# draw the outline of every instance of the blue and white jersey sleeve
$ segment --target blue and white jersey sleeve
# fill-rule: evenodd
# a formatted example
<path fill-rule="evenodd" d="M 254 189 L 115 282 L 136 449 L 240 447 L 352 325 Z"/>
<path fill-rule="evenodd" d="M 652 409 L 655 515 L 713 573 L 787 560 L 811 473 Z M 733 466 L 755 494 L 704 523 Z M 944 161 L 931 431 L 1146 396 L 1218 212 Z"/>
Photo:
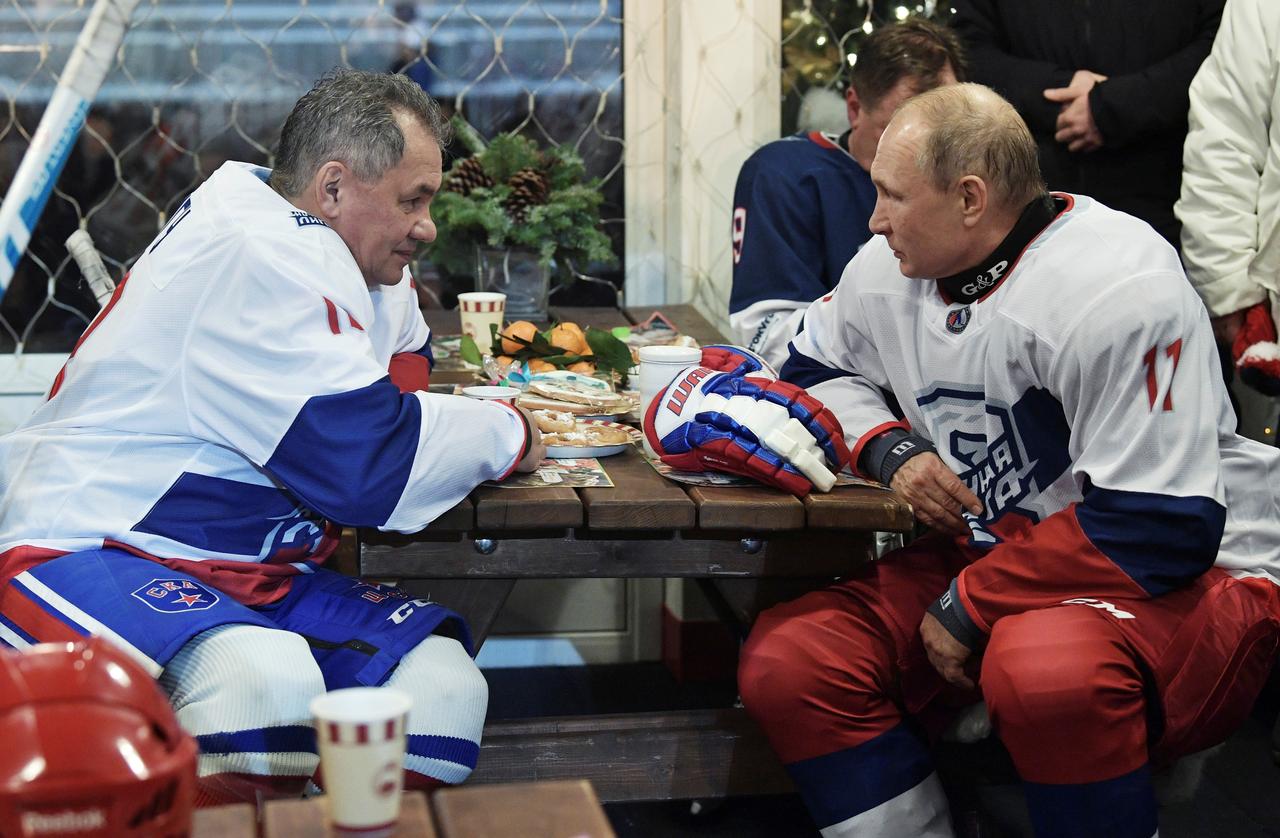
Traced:
<path fill-rule="evenodd" d="M 341 524 L 407 531 L 420 529 L 455 504 L 480 482 L 507 474 L 518 460 L 527 438 L 522 420 L 507 407 L 458 397 L 415 392 L 402 395 L 388 378 L 384 359 L 378 359 L 364 323 L 374 316 L 362 289 L 338 289 L 333 298 L 323 295 L 298 266 L 307 264 L 306 255 L 276 241 L 271 248 L 249 241 L 237 251 L 241 264 L 228 266 L 230 279 L 204 298 L 187 346 L 183 387 L 193 435 L 239 452 L 314 511 Z"/>
<path fill-rule="evenodd" d="M 902 425 L 899 417 L 890 406 L 891 388 L 881 357 L 868 326 L 858 287 L 851 276 L 865 259 L 861 253 L 850 264 L 839 286 L 807 309 L 802 330 L 792 342 L 789 357 L 781 371 L 782 378 L 807 390 L 835 413 L 845 431 L 846 439 L 854 454 L 852 461 L 855 466 L 864 443 L 888 428 Z"/>

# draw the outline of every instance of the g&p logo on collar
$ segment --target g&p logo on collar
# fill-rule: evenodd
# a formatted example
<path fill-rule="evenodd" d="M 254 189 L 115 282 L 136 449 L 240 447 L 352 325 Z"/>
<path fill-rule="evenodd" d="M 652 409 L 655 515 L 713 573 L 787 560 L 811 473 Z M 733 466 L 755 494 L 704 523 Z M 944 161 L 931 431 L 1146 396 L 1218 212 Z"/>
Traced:
<path fill-rule="evenodd" d="M 958 334 L 963 332 L 969 323 L 971 318 L 971 310 L 969 305 L 965 305 L 960 308 L 949 311 L 946 317 L 945 324 L 948 331 Z"/>
<path fill-rule="evenodd" d="M 219 595 L 202 584 L 186 579 L 156 579 L 132 592 L 132 596 L 138 599 L 154 610 L 164 613 L 181 613 L 206 610 L 220 601 Z"/>

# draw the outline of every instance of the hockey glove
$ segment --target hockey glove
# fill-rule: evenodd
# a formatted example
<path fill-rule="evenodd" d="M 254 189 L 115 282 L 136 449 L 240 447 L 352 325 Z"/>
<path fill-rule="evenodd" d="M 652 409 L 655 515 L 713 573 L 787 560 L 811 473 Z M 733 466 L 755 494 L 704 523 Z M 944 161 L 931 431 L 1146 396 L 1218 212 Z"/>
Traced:
<path fill-rule="evenodd" d="M 677 469 L 691 471 L 719 471 L 748 476 L 801 497 L 814 488 L 826 492 L 835 485 L 835 474 L 847 464 L 850 456 L 839 422 L 827 408 L 796 385 L 756 376 L 738 376 L 699 366 L 686 367 L 652 399 L 644 419 L 644 433 L 662 461 Z"/>
<path fill-rule="evenodd" d="M 777 371 L 761 356 L 746 348 L 732 345 L 709 345 L 702 348 L 701 366 L 728 373 L 732 375 L 755 375 L 772 379 L 778 378 Z"/>

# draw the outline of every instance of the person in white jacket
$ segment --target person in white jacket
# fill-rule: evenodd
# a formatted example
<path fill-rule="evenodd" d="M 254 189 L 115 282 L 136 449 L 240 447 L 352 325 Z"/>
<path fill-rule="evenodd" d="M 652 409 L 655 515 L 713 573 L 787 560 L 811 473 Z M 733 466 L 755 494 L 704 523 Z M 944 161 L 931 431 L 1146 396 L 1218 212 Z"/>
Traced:
<path fill-rule="evenodd" d="M 1182 248 L 1187 275 L 1208 308 L 1218 343 L 1229 352 L 1243 380 L 1270 396 L 1280 395 L 1280 345 L 1276 341 L 1276 323 L 1280 321 L 1280 4 L 1270 0 L 1228 0 L 1212 51 L 1193 80 L 1190 90 L 1189 131 L 1184 149 L 1184 172 L 1180 198 L 1174 209 L 1182 223 Z"/>

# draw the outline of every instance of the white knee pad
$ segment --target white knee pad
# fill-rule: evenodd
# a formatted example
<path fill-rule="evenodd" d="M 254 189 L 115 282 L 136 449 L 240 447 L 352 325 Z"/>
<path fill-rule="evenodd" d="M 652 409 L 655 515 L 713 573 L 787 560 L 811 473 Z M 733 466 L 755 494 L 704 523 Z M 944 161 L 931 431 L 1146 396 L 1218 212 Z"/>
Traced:
<path fill-rule="evenodd" d="M 409 744 L 405 768 L 451 784 L 462 783 L 474 768 L 487 709 L 488 691 L 487 683 L 472 659 L 455 639 L 432 635 L 404 656 L 385 685 L 411 694 L 414 703 L 408 721 Z"/>
<path fill-rule="evenodd" d="M 200 633 L 180 649 L 159 677 L 160 684 L 167 692 L 182 726 L 200 741 L 199 776 L 229 772 L 265 775 L 312 776 L 319 759 L 308 746 L 311 727 L 309 701 L 325 690 L 324 680 L 304 638 L 290 632 L 234 623 Z"/>

